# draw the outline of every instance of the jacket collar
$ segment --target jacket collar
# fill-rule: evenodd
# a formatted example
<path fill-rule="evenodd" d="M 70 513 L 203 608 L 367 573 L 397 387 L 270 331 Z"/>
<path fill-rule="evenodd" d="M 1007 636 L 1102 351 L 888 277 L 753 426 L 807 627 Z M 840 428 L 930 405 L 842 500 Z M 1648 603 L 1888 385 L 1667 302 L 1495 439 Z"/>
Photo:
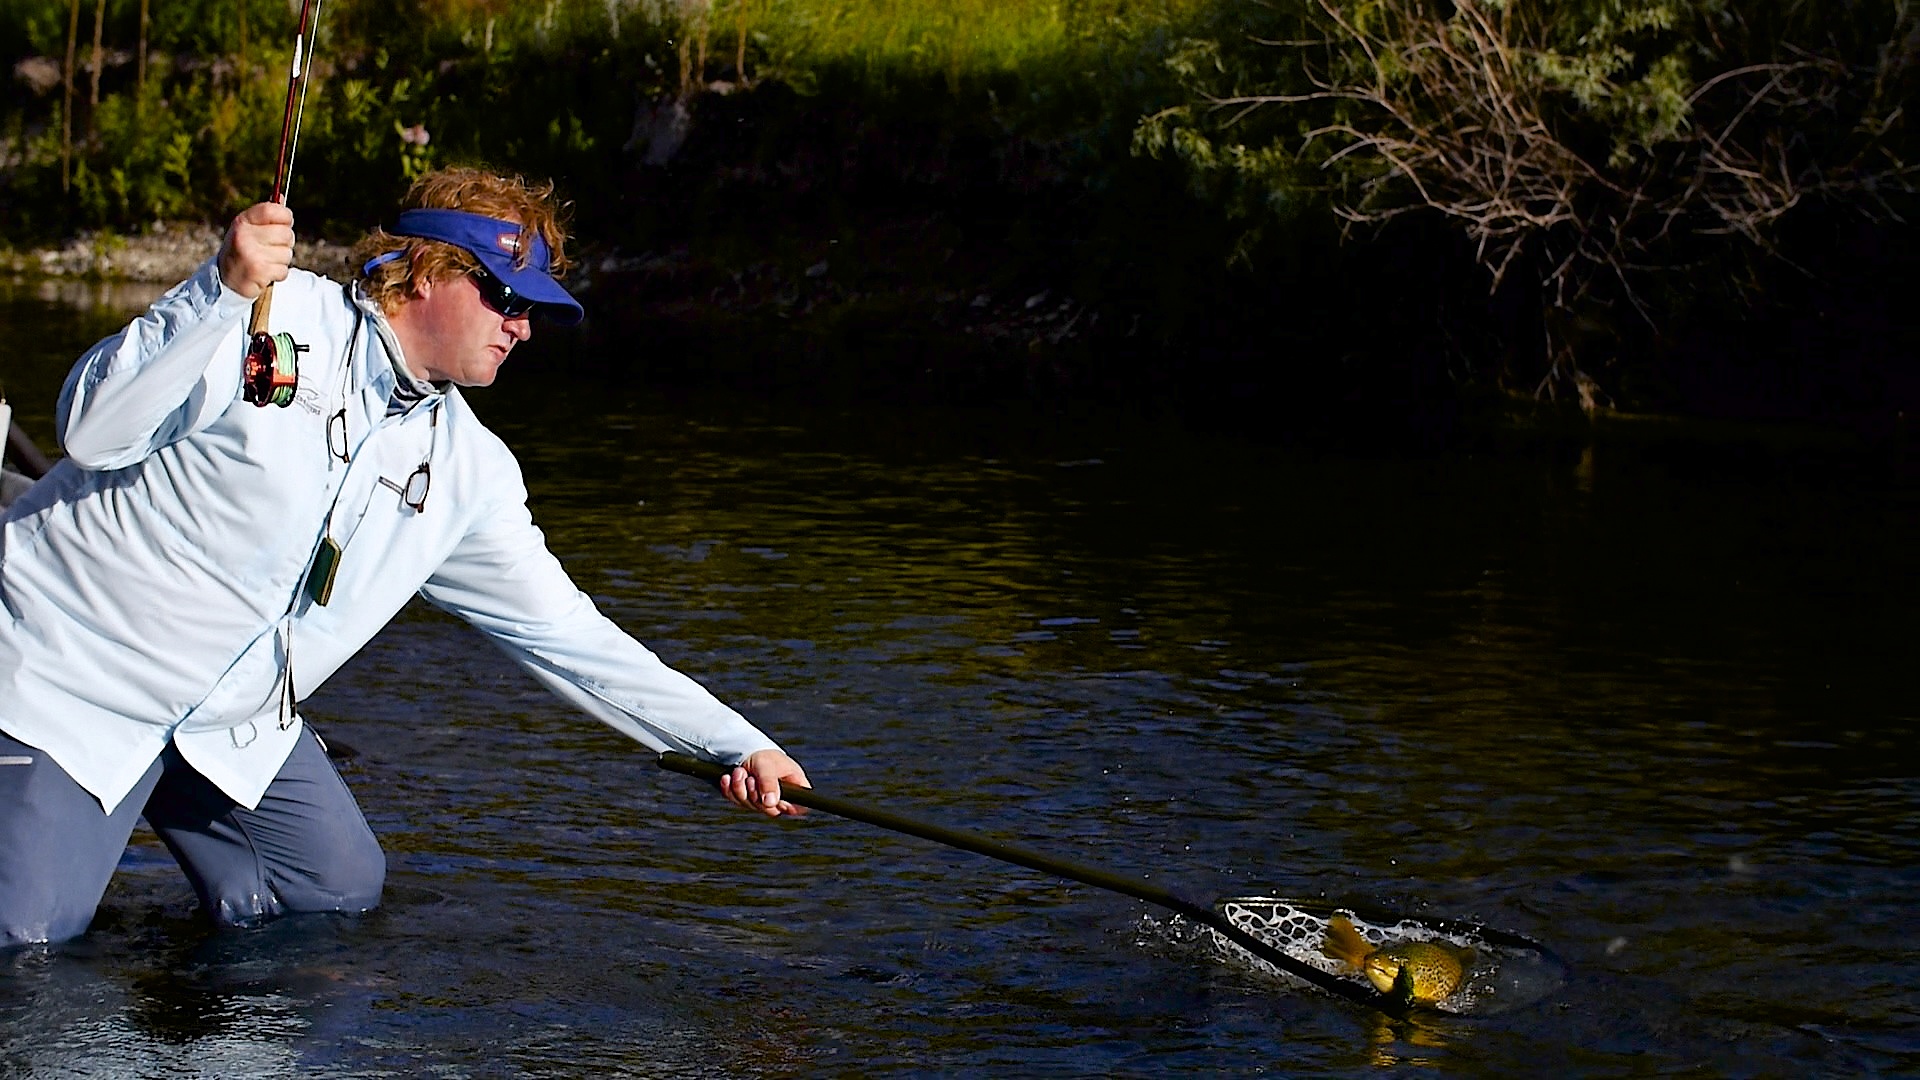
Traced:
<path fill-rule="evenodd" d="M 412 403 L 430 402 L 443 395 L 442 388 L 402 371 L 403 351 L 383 310 L 365 291 L 358 280 L 346 286 L 350 300 L 363 322 L 363 327 L 371 331 L 366 345 L 352 361 L 357 367 L 353 378 L 358 390 L 375 390 L 382 400 L 392 401 L 400 379 L 404 377 L 410 384 Z"/>

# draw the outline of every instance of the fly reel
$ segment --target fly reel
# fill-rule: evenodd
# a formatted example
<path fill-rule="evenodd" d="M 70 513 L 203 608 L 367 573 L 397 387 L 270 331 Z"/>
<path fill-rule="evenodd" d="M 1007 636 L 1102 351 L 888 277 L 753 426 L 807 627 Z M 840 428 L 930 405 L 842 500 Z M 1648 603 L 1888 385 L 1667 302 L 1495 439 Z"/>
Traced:
<path fill-rule="evenodd" d="M 243 368 L 243 399 L 260 408 L 270 404 L 285 408 L 294 400 L 298 382 L 298 354 L 308 350 L 308 346 L 296 343 L 290 333 L 270 333 L 263 330 L 252 333 Z"/>

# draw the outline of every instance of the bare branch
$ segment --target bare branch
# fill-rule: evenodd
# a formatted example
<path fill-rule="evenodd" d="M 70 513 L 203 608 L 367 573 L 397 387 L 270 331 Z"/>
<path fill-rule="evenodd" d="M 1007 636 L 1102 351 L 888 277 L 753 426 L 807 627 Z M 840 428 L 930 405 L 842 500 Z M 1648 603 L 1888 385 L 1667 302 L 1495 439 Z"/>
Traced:
<path fill-rule="evenodd" d="M 1785 62 L 1747 64 L 1711 75 L 1683 97 L 1690 114 L 1719 88 L 1760 76 L 1710 127 L 1677 130 L 1623 164 L 1593 161 L 1555 133 L 1555 120 L 1565 115 L 1564 95 L 1525 57 L 1545 47 L 1517 3 L 1455 0 L 1451 19 L 1426 14 L 1416 0 L 1375 3 L 1364 31 L 1335 0 L 1315 0 L 1330 29 L 1327 42 L 1274 41 L 1278 47 L 1327 46 L 1329 60 L 1304 66 L 1314 92 L 1207 98 L 1214 109 L 1233 108 L 1232 124 L 1263 108 L 1332 103 L 1346 118 L 1310 129 L 1301 146 L 1328 143 L 1319 165 L 1358 182 L 1334 211 L 1348 225 L 1381 225 L 1417 208 L 1461 223 L 1495 291 L 1529 258 L 1538 260 L 1539 282 L 1555 311 L 1596 302 L 1602 282 L 1651 327 L 1658 322 L 1640 283 L 1664 262 L 1654 251 L 1684 235 L 1735 235 L 1766 251 L 1771 224 L 1812 197 L 1864 189 L 1883 208 L 1886 185 L 1913 190 L 1917 169 L 1891 157 L 1870 167 L 1864 158 L 1822 168 L 1794 144 L 1773 135 L 1780 115 L 1823 115 L 1835 111 L 1833 84 L 1848 74 L 1836 60 L 1801 49 Z M 1551 398 L 1562 383 L 1577 388 L 1584 403 L 1605 399 L 1550 324 L 1547 375 L 1536 391 Z M 1897 104 L 1855 124 L 1885 132 L 1901 114 Z M 1360 176 L 1367 158 L 1378 164 L 1372 175 Z"/>

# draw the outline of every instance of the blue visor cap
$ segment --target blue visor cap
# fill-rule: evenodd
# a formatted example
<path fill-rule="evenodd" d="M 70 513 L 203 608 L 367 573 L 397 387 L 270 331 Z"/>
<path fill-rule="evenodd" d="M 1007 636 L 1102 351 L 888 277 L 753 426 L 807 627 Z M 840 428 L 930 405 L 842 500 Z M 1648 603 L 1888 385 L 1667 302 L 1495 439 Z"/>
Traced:
<path fill-rule="evenodd" d="M 550 275 L 551 253 L 546 242 L 537 234 L 523 234 L 520 224 L 469 212 L 446 209 L 414 209 L 401 213 L 391 231 L 393 235 L 441 241 L 463 248 L 474 256 L 492 274 L 516 293 L 541 305 L 535 311 L 557 323 L 568 325 L 579 323 L 585 314 L 582 305 Z M 524 267 L 517 264 L 523 243 L 530 243 Z"/>

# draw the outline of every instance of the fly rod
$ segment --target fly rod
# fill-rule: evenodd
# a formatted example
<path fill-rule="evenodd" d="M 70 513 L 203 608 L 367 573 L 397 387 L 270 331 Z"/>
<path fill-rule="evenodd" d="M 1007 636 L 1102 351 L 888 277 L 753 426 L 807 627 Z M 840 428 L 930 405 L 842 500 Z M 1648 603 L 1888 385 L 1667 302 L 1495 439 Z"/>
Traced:
<path fill-rule="evenodd" d="M 1259 959 L 1321 989 L 1398 1017 L 1406 1014 L 1408 1006 L 1396 998 L 1314 967 L 1242 928 L 1210 906 L 1170 891 L 1129 877 L 1002 842 L 972 832 L 929 823 L 821 793 L 816 789 L 782 784 L 781 795 L 788 802 L 1047 873 L 1156 904 L 1214 930 Z M 658 762 L 662 769 L 717 782 L 732 769 L 673 751 L 662 752 Z"/>
<path fill-rule="evenodd" d="M 297 358 L 306 347 L 296 343 L 290 334 L 272 334 L 268 327 L 273 289 L 272 282 L 266 285 L 252 305 L 248 348 L 243 371 L 243 396 L 260 408 L 270 404 L 286 408 L 294 399 L 298 379 Z M 320 0 L 303 0 L 293 51 L 270 202 L 285 204 L 306 96 L 313 43 L 310 36 L 317 24 Z"/>

